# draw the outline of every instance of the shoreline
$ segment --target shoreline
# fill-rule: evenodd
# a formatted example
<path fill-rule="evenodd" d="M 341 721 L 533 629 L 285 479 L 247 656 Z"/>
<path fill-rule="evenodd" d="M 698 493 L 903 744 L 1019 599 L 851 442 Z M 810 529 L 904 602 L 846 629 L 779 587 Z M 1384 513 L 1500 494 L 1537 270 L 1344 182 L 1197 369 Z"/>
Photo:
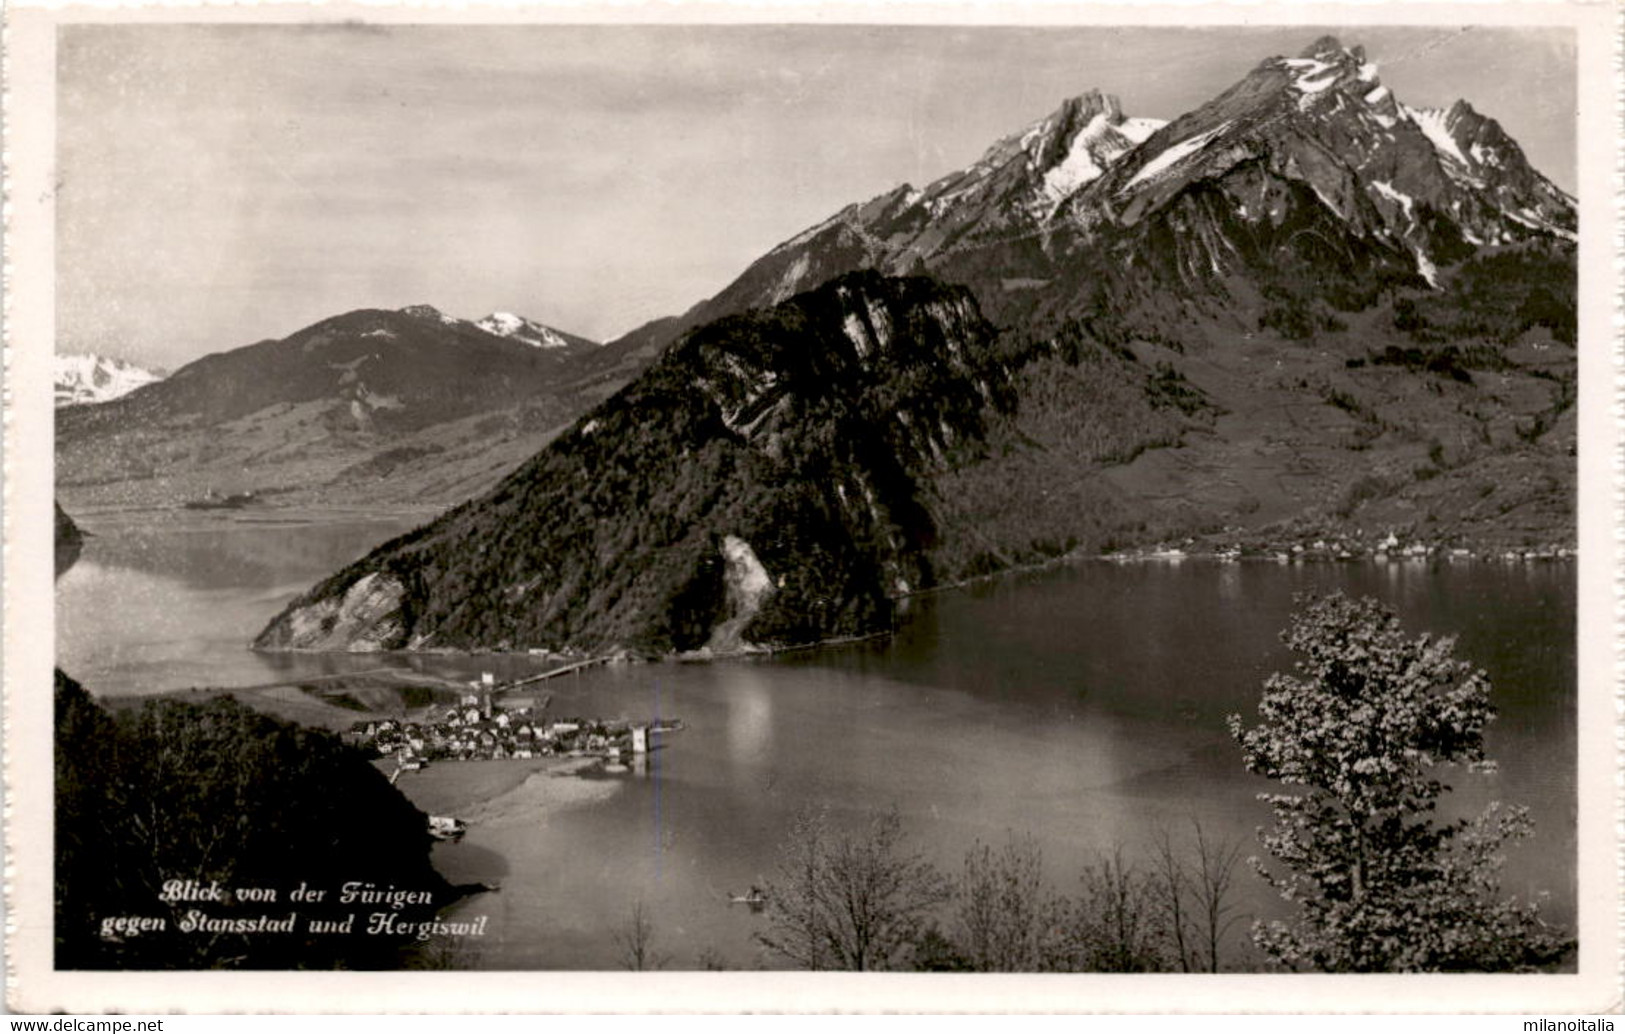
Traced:
<path fill-rule="evenodd" d="M 1008 577 L 1039 573 L 1074 564 L 1103 563 L 1119 565 L 1192 562 L 1206 564 L 1389 564 L 1426 565 L 1556 563 L 1574 563 L 1580 558 L 1576 547 L 1544 546 L 1502 550 L 1436 546 L 1411 547 L 1393 552 L 1369 551 L 1353 542 L 1298 544 L 1272 549 L 1230 549 L 1196 545 L 1191 539 L 1178 544 L 1132 547 L 1107 554 L 1073 552 L 972 577 L 891 596 L 892 601 L 906 601 L 983 585 Z M 566 661 L 563 666 L 525 678 L 525 682 L 540 681 L 586 667 L 668 663 L 687 664 L 762 658 L 882 640 L 895 635 L 895 628 L 860 634 L 838 636 L 807 642 L 765 646 L 753 645 L 717 652 L 708 647 L 690 651 L 646 655 L 617 645 L 604 654 L 584 655 L 553 651 L 550 659 Z M 494 658 L 511 659 L 537 656 L 526 650 L 465 649 L 446 647 L 417 650 L 340 651 L 249 647 L 256 653 L 299 655 Z"/>
<path fill-rule="evenodd" d="M 527 796 L 536 800 L 559 805 L 577 803 L 584 796 L 551 786 L 556 781 L 581 780 L 602 766 L 601 758 L 550 756 L 539 758 L 432 762 L 423 769 L 403 772 L 394 785 L 406 798 L 427 814 L 456 816 L 471 821 L 472 816 L 486 815 L 504 799 L 534 780 L 541 788 Z M 372 766 L 386 776 L 394 770 L 394 760 L 389 758 L 372 759 Z"/>
<path fill-rule="evenodd" d="M 174 531 L 209 530 L 224 527 L 296 527 L 309 525 L 405 522 L 429 523 L 452 507 L 448 504 L 402 504 L 355 505 L 321 504 L 287 506 L 259 505 L 230 508 L 199 509 L 176 505 L 171 507 L 106 505 L 64 506 L 76 523 L 93 538 L 96 526 L 119 530 L 135 528 Z"/>
<path fill-rule="evenodd" d="M 901 609 L 911 600 L 1088 562 L 1117 564 L 1248 563 L 1298 564 L 1353 563 L 1423 565 L 1573 563 L 1579 551 L 1567 541 L 1495 547 L 1482 538 L 1464 546 L 1459 539 L 1400 538 L 1396 532 L 1334 531 L 1312 527 L 1291 533 L 1250 532 L 1240 526 L 1094 553 L 1086 548 L 888 597 Z M 891 627 L 809 641 L 768 645 L 746 644 L 723 652 L 707 648 L 683 652 L 643 653 L 613 645 L 597 652 L 436 648 L 362 651 L 244 648 L 255 653 L 372 657 L 380 665 L 437 659 L 476 663 L 480 657 L 499 662 L 528 661 L 538 665 L 518 681 L 538 682 L 588 666 L 665 663 L 685 664 L 772 657 L 857 645 L 889 638 L 896 633 L 898 613 Z M 253 507 L 223 511 L 129 507 L 95 508 L 85 513 L 92 526 L 86 536 L 141 528 L 184 533 L 228 528 L 426 521 L 445 510 L 443 506 L 401 505 Z M 375 710 L 342 709 L 299 687 L 325 685 L 339 691 L 359 680 L 431 686 L 446 692 L 462 688 L 458 681 L 403 666 L 302 677 L 238 686 L 177 687 L 136 695 L 103 698 L 110 706 L 130 706 L 139 700 L 168 697 L 201 701 L 229 693 L 259 710 L 305 724 L 336 729 Z"/>
<path fill-rule="evenodd" d="M 558 811 L 601 803 L 619 793 L 620 779 L 598 777 L 603 764 L 598 758 L 550 757 L 543 758 L 433 763 L 422 770 L 403 772 L 393 787 L 426 816 L 448 816 L 466 823 L 467 831 L 455 840 L 434 843 L 429 862 L 450 884 L 469 890 L 446 906 L 454 909 L 481 895 L 500 892 L 514 861 L 503 845 L 504 831 L 527 824 L 543 825 Z M 372 766 L 387 775 L 389 759 L 375 759 Z"/>

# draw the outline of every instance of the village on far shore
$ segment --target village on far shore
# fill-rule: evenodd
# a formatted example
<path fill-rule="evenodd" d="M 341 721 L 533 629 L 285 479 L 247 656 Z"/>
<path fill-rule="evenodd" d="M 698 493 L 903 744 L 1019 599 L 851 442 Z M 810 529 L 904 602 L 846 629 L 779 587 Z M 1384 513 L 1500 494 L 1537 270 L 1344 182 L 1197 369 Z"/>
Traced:
<path fill-rule="evenodd" d="M 468 761 L 524 759 L 558 756 L 603 758 L 611 766 L 649 754 L 655 734 L 680 730 L 683 724 L 678 719 L 653 719 L 642 722 L 575 717 L 551 720 L 544 717 L 550 697 L 538 703 L 533 697 L 499 698 L 500 689 L 489 671 L 454 703 L 431 706 L 414 719 L 387 717 L 356 721 L 343 735 L 346 740 L 383 758 L 395 757 L 402 772 L 420 769 L 432 761 Z"/>
<path fill-rule="evenodd" d="M 1382 539 L 1358 531 L 1343 533 L 1331 531 L 1282 539 L 1250 535 L 1243 528 L 1226 526 L 1221 532 L 1104 552 L 1099 559 L 1120 563 L 1147 560 L 1211 559 L 1226 562 L 1240 560 L 1262 560 L 1285 564 L 1323 561 L 1432 562 L 1498 561 L 1509 563 L 1574 559 L 1579 554 L 1574 545 L 1556 542 L 1512 547 L 1454 545 L 1418 538 L 1407 541 L 1391 530 Z"/>

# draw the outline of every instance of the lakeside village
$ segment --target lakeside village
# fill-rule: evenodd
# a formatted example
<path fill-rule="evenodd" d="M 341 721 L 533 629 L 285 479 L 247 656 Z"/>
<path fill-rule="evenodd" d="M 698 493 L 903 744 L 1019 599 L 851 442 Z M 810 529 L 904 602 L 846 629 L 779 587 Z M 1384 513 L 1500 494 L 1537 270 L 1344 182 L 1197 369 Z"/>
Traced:
<path fill-rule="evenodd" d="M 538 705 L 530 698 L 498 700 L 504 688 L 488 672 L 453 704 L 431 705 L 414 720 L 389 717 L 354 722 L 344 737 L 381 758 L 395 757 L 398 772 L 416 770 L 434 761 L 478 761 L 539 758 L 553 756 L 603 758 L 611 770 L 649 752 L 655 735 L 682 729 L 680 719 L 637 722 L 581 718 L 547 719 L 544 714 L 551 698 Z"/>
<path fill-rule="evenodd" d="M 432 762 L 523 760 L 550 757 L 600 758 L 605 772 L 626 772 L 645 766 L 656 735 L 682 730 L 679 718 L 641 722 L 576 718 L 550 720 L 544 716 L 552 697 L 537 704 L 530 697 L 499 699 L 502 693 L 524 683 L 498 685 L 488 671 L 453 703 L 430 706 L 414 719 L 388 717 L 354 722 L 343 738 L 383 759 L 394 757 L 397 766 L 389 780 L 394 784 L 403 772 L 420 770 Z M 438 840 L 458 840 L 467 830 L 467 823 L 453 816 L 428 816 L 428 832 Z"/>
<path fill-rule="evenodd" d="M 1482 561 L 1523 562 L 1573 559 L 1578 552 L 1570 546 L 1553 544 L 1515 548 L 1469 548 L 1419 540 L 1405 542 L 1392 532 L 1372 543 L 1358 534 L 1330 534 L 1313 540 L 1291 544 L 1247 542 L 1241 529 L 1227 528 L 1221 533 L 1201 539 L 1192 536 L 1179 541 L 1105 553 L 1103 559 L 1119 563 L 1143 560 L 1179 561 L 1188 558 L 1205 558 L 1227 562 L 1258 559 L 1284 563 L 1363 560 L 1386 561 Z"/>

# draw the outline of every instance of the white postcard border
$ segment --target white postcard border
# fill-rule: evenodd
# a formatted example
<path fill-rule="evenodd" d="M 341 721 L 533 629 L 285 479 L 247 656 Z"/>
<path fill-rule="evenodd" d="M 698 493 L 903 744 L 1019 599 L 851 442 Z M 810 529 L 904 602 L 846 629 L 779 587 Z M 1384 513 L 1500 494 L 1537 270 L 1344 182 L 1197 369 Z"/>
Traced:
<path fill-rule="evenodd" d="M 124 6 L 11 5 L 7 12 L 4 573 L 7 994 L 13 1010 L 30 1012 L 593 1012 L 806 1011 L 1594 1013 L 1621 1009 L 1621 711 L 1619 650 L 1620 498 L 1618 385 L 1625 370 L 1620 351 L 1619 15 L 1608 3 L 1403 4 L 1374 1 L 1331 5 L 1176 3 L 1081 6 L 1063 3 L 577 4 L 457 6 L 399 3 Z M 1221 977 L 1066 975 L 988 976 L 740 973 L 646 974 L 550 972 L 230 973 L 57 972 L 51 969 L 52 853 L 51 679 L 54 641 L 51 404 L 54 104 L 54 29 L 75 21 L 172 22 L 200 20 L 251 22 L 358 19 L 388 22 L 878 22 L 982 24 L 1364 25 L 1381 24 L 1570 25 L 1576 29 L 1579 52 L 1581 251 L 1579 625 L 1579 974 L 1551 976 L 1373 976 L 1246 975 Z"/>

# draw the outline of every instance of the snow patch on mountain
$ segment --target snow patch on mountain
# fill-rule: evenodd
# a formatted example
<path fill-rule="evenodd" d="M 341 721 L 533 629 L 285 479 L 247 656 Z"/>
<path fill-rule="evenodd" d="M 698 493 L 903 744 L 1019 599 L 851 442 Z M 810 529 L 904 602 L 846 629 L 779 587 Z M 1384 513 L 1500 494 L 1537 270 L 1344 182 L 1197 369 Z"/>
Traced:
<path fill-rule="evenodd" d="M 57 406 L 107 402 L 125 395 L 143 386 L 163 379 L 163 374 L 137 366 L 120 359 L 90 354 L 57 354 L 54 359 L 54 399 Z"/>
<path fill-rule="evenodd" d="M 1052 197 L 1062 196 L 1101 176 L 1105 170 L 1097 161 L 1090 145 L 1100 141 L 1110 128 L 1108 112 L 1100 112 L 1075 136 L 1065 157 L 1043 175 L 1043 190 Z"/>
<path fill-rule="evenodd" d="M 1082 187 L 1104 175 L 1106 169 L 1148 137 L 1163 123 L 1154 119 L 1132 119 L 1113 125 L 1110 111 L 1101 111 L 1072 140 L 1067 156 L 1045 172 L 1039 189 L 1040 199 L 1051 213 L 1057 204 Z"/>
<path fill-rule="evenodd" d="M 1338 82 L 1341 73 L 1335 69 L 1318 78 L 1298 78 L 1294 83 L 1294 87 L 1303 94 L 1314 94 L 1323 91 Z"/>
<path fill-rule="evenodd" d="M 424 319 L 434 319 L 446 325 L 454 325 L 464 322 L 442 312 L 432 305 L 422 304 L 417 304 L 404 307 L 399 310 L 402 314 Z"/>
<path fill-rule="evenodd" d="M 1578 238 L 1576 233 L 1551 222 L 1543 218 L 1536 212 L 1526 207 L 1515 210 L 1505 210 L 1503 214 L 1511 220 L 1531 228 L 1554 234 L 1570 241 L 1577 242 Z"/>
<path fill-rule="evenodd" d="M 1280 60 L 1284 66 L 1293 73 L 1294 86 L 1300 84 L 1304 81 L 1316 78 L 1337 67 L 1333 63 L 1315 58 L 1289 58 Z"/>
<path fill-rule="evenodd" d="M 1417 248 L 1414 252 L 1418 271 L 1427 281 L 1434 288 L 1439 288 L 1438 272 L 1435 265 L 1421 249 Z"/>
<path fill-rule="evenodd" d="M 1473 160 L 1481 166 L 1500 166 L 1502 162 L 1498 152 L 1479 143 L 1475 142 L 1469 149 L 1469 153 Z"/>
<path fill-rule="evenodd" d="M 559 333 L 544 325 L 509 312 L 495 312 L 475 322 L 475 326 L 489 333 L 521 342 L 542 349 L 568 348 L 568 342 Z"/>
<path fill-rule="evenodd" d="M 526 321 L 522 318 L 514 314 L 505 312 L 495 312 L 476 322 L 476 325 L 489 332 L 504 336 L 511 335 L 524 328 Z"/>
<path fill-rule="evenodd" d="M 1413 208 L 1414 200 L 1408 195 L 1395 189 L 1389 181 L 1373 180 L 1372 187 L 1382 196 L 1402 206 L 1407 220 L 1414 220 Z"/>
<path fill-rule="evenodd" d="M 1219 126 L 1169 146 L 1141 167 L 1125 185 L 1124 189 L 1158 177 L 1200 150 L 1230 127 L 1233 120 L 1228 120 Z"/>
<path fill-rule="evenodd" d="M 1440 154 L 1463 168 L 1469 167 L 1469 160 L 1460 149 L 1450 130 L 1446 111 L 1439 109 L 1415 109 L 1402 105 L 1402 110 L 1422 131 Z"/>

